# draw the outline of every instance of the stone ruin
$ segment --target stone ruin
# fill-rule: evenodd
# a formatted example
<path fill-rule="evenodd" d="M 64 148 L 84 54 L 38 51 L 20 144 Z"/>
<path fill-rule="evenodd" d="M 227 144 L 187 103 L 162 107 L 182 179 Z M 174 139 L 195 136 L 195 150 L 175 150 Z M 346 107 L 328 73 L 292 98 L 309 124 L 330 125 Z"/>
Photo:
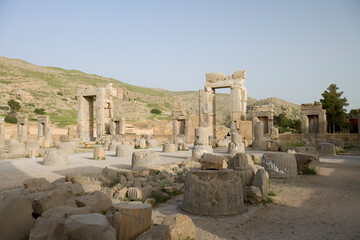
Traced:
<path fill-rule="evenodd" d="M 255 126 L 257 122 L 261 122 L 263 123 L 263 127 L 264 137 L 266 138 L 270 138 L 274 124 L 273 125 L 274 106 L 272 105 L 262 105 L 260 106 L 254 106 L 253 108 L 252 117 L 253 129 L 253 133 L 255 133 Z"/>
<path fill-rule="evenodd" d="M 194 145 L 192 151 L 192 158 L 196 159 L 200 159 L 201 156 L 205 153 L 212 153 L 213 151 L 213 149 L 211 145 L 209 145 L 209 132 L 208 134 L 209 128 L 205 127 L 197 127 L 199 128 L 195 128 L 195 138 Z"/>
<path fill-rule="evenodd" d="M 101 139 L 102 135 L 103 137 L 107 131 L 110 132 L 110 123 L 113 117 L 113 104 L 112 97 L 117 94 L 114 92 L 117 91 L 112 88 L 112 84 L 108 84 L 106 88 L 88 88 L 79 90 L 77 95 L 78 101 L 78 109 L 77 130 L 77 134 L 81 141 L 92 141 L 96 139 Z M 96 127 L 96 132 L 94 132 L 94 123 Z"/>
<path fill-rule="evenodd" d="M 5 135 L 5 130 L 4 126 L 5 124 L 4 117 L 0 117 L 0 136 L 4 137 Z"/>
<path fill-rule="evenodd" d="M 302 104 L 301 107 L 301 119 L 302 137 L 302 141 L 307 142 L 311 141 L 310 142 L 314 141 L 319 142 L 324 142 L 325 140 L 326 126 L 326 110 L 322 108 L 322 104 L 318 102 L 314 102 L 314 104 Z"/>
<path fill-rule="evenodd" d="M 126 121 L 124 117 L 119 117 L 115 118 L 112 118 L 110 124 L 110 134 L 115 136 L 120 135 L 124 135 L 126 132 Z"/>
<path fill-rule="evenodd" d="M 24 116 L 18 116 L 17 119 L 17 125 L 18 139 L 21 141 L 23 141 L 27 139 L 27 136 L 29 131 L 29 127 L 28 118 L 25 114 Z"/>
<path fill-rule="evenodd" d="M 172 114 L 173 121 L 172 122 L 173 129 L 172 138 L 173 143 L 177 144 L 180 142 L 187 143 L 189 140 L 189 118 L 185 113 L 185 111 L 173 111 Z"/>
<path fill-rule="evenodd" d="M 247 92 L 244 83 L 246 75 L 244 70 L 239 70 L 232 75 L 226 76 L 219 72 L 215 73 L 209 73 L 205 74 L 206 78 L 206 83 L 204 89 L 199 91 L 199 117 L 200 127 L 204 127 L 209 129 L 208 133 L 211 139 L 216 139 L 216 123 L 215 90 L 222 88 L 230 88 L 230 109 L 231 127 L 231 131 L 236 131 L 241 133 L 240 130 L 241 122 L 246 120 Z"/>
<path fill-rule="evenodd" d="M 38 140 L 43 142 L 43 147 L 50 147 L 52 144 L 52 136 L 50 126 L 50 121 L 49 116 L 48 116 L 40 115 L 42 116 L 38 116 Z"/>

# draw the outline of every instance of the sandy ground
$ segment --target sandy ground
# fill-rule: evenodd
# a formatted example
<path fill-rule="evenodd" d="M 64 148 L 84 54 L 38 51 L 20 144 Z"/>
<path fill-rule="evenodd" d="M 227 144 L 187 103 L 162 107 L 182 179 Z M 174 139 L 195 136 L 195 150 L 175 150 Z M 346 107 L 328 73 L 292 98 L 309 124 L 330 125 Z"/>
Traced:
<path fill-rule="evenodd" d="M 257 206 L 247 206 L 247 211 L 236 216 L 212 218 L 192 215 L 182 211 L 180 207 L 182 202 L 182 195 L 156 207 L 153 212 L 153 224 L 159 224 L 166 215 L 180 212 L 191 217 L 197 228 L 197 238 L 206 240 L 215 239 L 360 239 L 360 156 L 339 156 L 328 158 L 321 158 L 317 166 L 319 175 L 300 175 L 291 179 L 271 179 L 271 188 L 277 195 L 272 198 L 274 203 Z M 105 161 L 91 161 L 92 153 L 75 154 L 70 157 L 70 165 L 49 167 L 41 164 L 42 159 L 17 159 L 0 161 L 0 190 L 21 186 L 22 181 L 31 177 L 45 177 L 51 181 L 70 173 L 80 173 L 87 176 L 96 176 L 105 166 L 122 169 L 130 169 L 131 159 L 116 158 L 113 152 L 107 152 Z M 192 152 L 161 153 L 159 148 L 154 150 L 161 154 L 162 163 L 181 161 L 190 156 Z"/>

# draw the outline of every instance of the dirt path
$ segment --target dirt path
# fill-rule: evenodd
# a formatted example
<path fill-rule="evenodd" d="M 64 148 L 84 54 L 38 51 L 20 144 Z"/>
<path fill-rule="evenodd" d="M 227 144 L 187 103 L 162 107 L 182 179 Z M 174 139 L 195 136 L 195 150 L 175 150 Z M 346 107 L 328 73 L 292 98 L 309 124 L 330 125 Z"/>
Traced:
<path fill-rule="evenodd" d="M 249 208 L 247 212 L 239 216 L 216 218 L 207 218 L 189 215 L 193 220 L 197 228 L 197 239 L 277 239 L 360 239 L 360 157 L 341 156 L 334 158 L 322 158 L 318 165 L 319 175 L 312 176 L 308 175 L 298 175 L 295 179 L 271 179 L 271 189 L 278 195 L 273 197 L 274 203 L 263 206 Z M 181 196 L 170 204 L 160 206 L 154 213 L 154 223 L 161 222 L 162 217 L 180 210 Z"/>

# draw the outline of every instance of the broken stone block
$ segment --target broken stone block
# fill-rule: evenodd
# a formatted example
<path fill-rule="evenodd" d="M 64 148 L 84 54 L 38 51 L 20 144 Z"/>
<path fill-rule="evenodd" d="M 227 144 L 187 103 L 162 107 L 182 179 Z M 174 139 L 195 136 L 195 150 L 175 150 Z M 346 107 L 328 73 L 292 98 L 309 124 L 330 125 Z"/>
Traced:
<path fill-rule="evenodd" d="M 104 152 L 104 148 L 100 145 L 95 145 L 94 148 L 94 154 L 93 159 L 95 160 L 99 160 L 104 158 L 105 156 Z"/>
<path fill-rule="evenodd" d="M 271 131 L 270 138 L 272 140 L 278 140 L 279 138 L 279 132 L 278 128 L 274 127 L 271 127 Z"/>
<path fill-rule="evenodd" d="M 116 157 L 120 157 L 131 158 L 134 151 L 134 145 L 118 145 L 116 148 Z"/>
<path fill-rule="evenodd" d="M 21 239 L 26 239 L 29 235 L 31 230 L 35 224 L 35 220 L 32 216 L 33 209 L 32 208 L 32 202 L 30 198 L 24 194 L 18 193 L 12 194 L 6 196 L 0 197 L 0 238 L 4 240 Z"/>
<path fill-rule="evenodd" d="M 251 145 L 252 150 L 265 151 L 267 147 L 267 143 L 264 141 L 253 141 L 252 143 L 252 147 Z"/>
<path fill-rule="evenodd" d="M 14 139 L 10 139 L 9 144 L 9 154 L 22 154 L 26 155 L 27 153 L 26 149 L 26 145 L 25 144 Z"/>
<path fill-rule="evenodd" d="M 41 216 L 37 218 L 34 228 L 30 232 L 29 240 L 41 240 L 45 239 L 60 240 L 64 239 L 64 221 L 66 217 L 69 217 L 75 214 L 81 214 L 90 213 L 90 208 L 81 208 L 66 206 L 59 206 L 50 209 L 44 212 Z"/>
<path fill-rule="evenodd" d="M 44 156 L 43 165 L 50 166 L 60 166 L 69 164 L 68 159 L 68 155 L 64 150 L 50 149 L 52 150 L 47 150 L 44 152 Z"/>
<path fill-rule="evenodd" d="M 293 177 L 297 175 L 297 167 L 296 160 L 294 155 L 289 153 L 275 152 L 270 152 L 268 153 L 264 153 L 261 160 L 261 164 L 265 169 L 268 173 L 270 178 L 282 178 Z"/>
<path fill-rule="evenodd" d="M 176 152 L 177 150 L 177 146 L 174 144 L 164 144 L 163 147 L 163 152 L 170 152 L 168 153 Z"/>
<path fill-rule="evenodd" d="M 303 172 L 303 170 L 309 167 L 309 166 L 312 162 L 317 160 L 317 156 L 313 154 L 300 153 L 296 153 L 295 156 L 297 164 L 297 168 L 298 172 Z"/>
<path fill-rule="evenodd" d="M 170 234 L 170 239 L 196 239 L 196 227 L 193 222 L 191 218 L 185 215 L 179 214 L 175 214 L 165 217 L 161 224 L 167 226 Z"/>
<path fill-rule="evenodd" d="M 263 200 L 267 200 L 268 196 L 269 186 L 269 176 L 265 169 L 264 168 L 260 166 L 256 166 L 258 169 L 253 179 L 252 184 L 254 186 L 259 188 L 261 192 Z"/>
<path fill-rule="evenodd" d="M 94 191 L 94 192 L 81 196 L 75 198 L 76 204 L 79 207 L 91 207 L 91 212 L 94 213 L 99 213 L 108 211 L 112 202 L 111 201 L 110 197 L 108 196 L 104 193 L 100 191 Z"/>
<path fill-rule="evenodd" d="M 111 145 L 110 143 L 108 151 L 116 151 L 117 146 L 122 145 L 120 142 L 113 142 L 115 141 L 111 142 Z"/>
<path fill-rule="evenodd" d="M 117 236 L 117 240 L 135 239 L 141 234 L 146 231 L 150 229 L 151 225 L 152 206 L 146 203 L 144 204 L 140 203 L 128 204 L 122 204 L 118 203 L 120 204 L 115 204 L 111 205 L 110 209 L 106 215 L 106 217 L 112 226 L 115 228 Z"/>
<path fill-rule="evenodd" d="M 178 150 L 183 151 L 188 151 L 189 149 L 188 145 L 185 143 L 178 143 Z"/>
<path fill-rule="evenodd" d="M 60 189 L 64 191 L 68 192 L 74 196 L 79 196 L 84 194 L 85 193 L 83 188 L 81 184 L 80 183 L 76 183 L 66 182 L 65 183 L 57 184 L 56 187 L 58 189 Z"/>
<path fill-rule="evenodd" d="M 228 153 L 231 155 L 233 155 L 237 153 L 245 153 L 245 147 L 243 142 L 237 143 L 231 143 L 233 142 L 229 143 L 228 148 Z"/>
<path fill-rule="evenodd" d="M 317 146 L 317 148 L 319 152 L 320 156 L 336 156 L 335 145 L 331 143 L 318 143 Z"/>
<path fill-rule="evenodd" d="M 262 199 L 262 194 L 259 188 L 255 186 L 247 186 L 246 188 L 245 186 L 244 196 L 244 200 L 246 203 L 253 204 L 260 204 Z"/>
<path fill-rule="evenodd" d="M 156 203 L 156 200 L 153 198 L 147 198 L 144 203 L 146 203 L 150 204 L 154 207 Z"/>
<path fill-rule="evenodd" d="M 277 140 L 271 140 L 266 142 L 267 146 L 266 145 L 266 150 L 271 151 L 279 151 L 281 146 L 281 141 Z"/>
<path fill-rule="evenodd" d="M 182 209 L 190 213 L 211 216 L 217 216 L 238 214 L 246 209 L 243 201 L 243 189 L 241 180 L 232 169 L 216 170 L 208 170 L 192 169 L 186 174 L 184 193 L 184 197 Z"/>
<path fill-rule="evenodd" d="M 206 153 L 213 153 L 213 148 L 211 146 L 207 145 L 208 146 L 194 146 L 192 150 L 192 157 L 196 159 L 200 159 L 203 154 Z"/>
<path fill-rule="evenodd" d="M 206 73 L 205 75 L 207 83 L 208 82 L 213 83 L 217 81 L 221 81 L 225 79 L 225 77 L 223 73 L 219 72 L 216 72 L 212 73 Z"/>
<path fill-rule="evenodd" d="M 205 146 L 209 145 L 209 141 L 208 128 L 204 127 L 197 127 L 199 128 L 195 128 L 195 141 L 194 145 L 198 145 Z"/>
<path fill-rule="evenodd" d="M 64 224 L 64 235 L 65 239 L 89 239 L 110 240 L 116 240 L 116 233 L 115 229 L 111 226 L 105 216 L 101 214 L 97 213 L 92 213 L 90 214 L 79 214 L 73 215 L 65 219 Z"/>
<path fill-rule="evenodd" d="M 75 145 L 73 143 L 69 142 L 64 142 L 60 143 L 57 147 L 57 149 L 62 150 L 68 155 L 70 155 L 74 154 Z"/>
<path fill-rule="evenodd" d="M 331 138 L 327 141 L 330 143 L 334 144 L 336 146 L 334 147 L 339 147 L 344 148 L 344 140 L 340 139 Z"/>
<path fill-rule="evenodd" d="M 40 146 L 38 142 L 36 141 L 31 141 L 29 140 L 26 145 L 26 147 L 28 154 L 29 158 L 34 158 L 38 156 L 39 156 L 40 150 Z"/>
<path fill-rule="evenodd" d="M 60 142 L 69 142 L 70 140 L 69 139 L 69 135 L 62 134 L 61 136 L 60 134 Z"/>
<path fill-rule="evenodd" d="M 132 156 L 132 168 L 140 166 L 150 166 L 155 164 L 159 162 L 160 160 L 160 156 L 156 153 L 152 151 L 137 151 L 139 152 L 134 152 Z"/>
<path fill-rule="evenodd" d="M 75 207 L 77 206 L 75 202 L 75 200 L 72 194 L 63 190 L 59 189 L 55 189 L 50 191 L 41 193 L 40 195 L 33 200 L 32 206 L 34 213 L 38 215 L 40 217 L 42 213 L 51 208 L 64 205 Z"/>
<path fill-rule="evenodd" d="M 32 178 L 30 179 L 25 179 L 27 180 L 23 181 L 23 184 L 26 190 L 26 188 L 31 188 L 35 187 L 40 188 L 44 185 L 46 185 L 51 184 L 44 178 Z"/>
<path fill-rule="evenodd" d="M 142 149 L 146 149 L 147 148 L 146 139 L 142 138 L 141 138 L 139 142 L 139 148 Z"/>
<path fill-rule="evenodd" d="M 201 162 L 200 160 L 202 170 L 221 170 L 228 167 L 226 161 L 227 159 L 221 156 L 206 153 L 201 156 Z"/>
<path fill-rule="evenodd" d="M 169 226 L 165 225 L 153 225 L 150 229 L 146 231 L 136 238 L 136 240 L 168 240 L 172 239 L 170 237 Z"/>
<path fill-rule="evenodd" d="M 132 200 L 139 200 L 139 199 L 143 200 L 149 197 L 153 191 L 153 189 L 151 185 L 149 185 L 143 188 L 133 187 L 128 189 L 127 194 L 128 198 Z"/>
<path fill-rule="evenodd" d="M 147 148 L 154 148 L 158 147 L 159 143 L 156 139 L 150 139 L 148 140 L 147 141 Z"/>

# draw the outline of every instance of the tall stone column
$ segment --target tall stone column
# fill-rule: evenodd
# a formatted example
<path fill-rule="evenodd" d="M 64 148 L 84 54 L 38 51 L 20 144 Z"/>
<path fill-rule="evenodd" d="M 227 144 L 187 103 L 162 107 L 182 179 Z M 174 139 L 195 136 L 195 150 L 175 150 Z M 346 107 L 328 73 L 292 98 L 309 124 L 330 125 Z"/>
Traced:
<path fill-rule="evenodd" d="M 104 112 L 105 114 L 104 108 L 105 102 L 105 98 L 104 94 L 100 94 L 96 96 L 96 104 L 97 128 L 97 139 L 101 139 L 103 135 L 105 132 L 105 119 Z"/>
<path fill-rule="evenodd" d="M 5 136 L 5 132 L 4 127 L 5 124 L 4 117 L 0 117 L 0 136 Z"/>
<path fill-rule="evenodd" d="M 77 105 L 78 109 L 77 114 L 77 137 L 82 140 L 85 140 L 84 129 L 84 116 L 85 106 L 84 101 L 85 101 L 84 97 L 78 95 L 77 98 Z"/>
<path fill-rule="evenodd" d="M 231 127 L 232 127 L 231 131 L 239 131 L 239 124 L 241 120 L 242 108 L 242 101 L 241 90 L 240 86 L 236 85 L 235 85 L 231 87 L 230 94 L 230 109 Z"/>

